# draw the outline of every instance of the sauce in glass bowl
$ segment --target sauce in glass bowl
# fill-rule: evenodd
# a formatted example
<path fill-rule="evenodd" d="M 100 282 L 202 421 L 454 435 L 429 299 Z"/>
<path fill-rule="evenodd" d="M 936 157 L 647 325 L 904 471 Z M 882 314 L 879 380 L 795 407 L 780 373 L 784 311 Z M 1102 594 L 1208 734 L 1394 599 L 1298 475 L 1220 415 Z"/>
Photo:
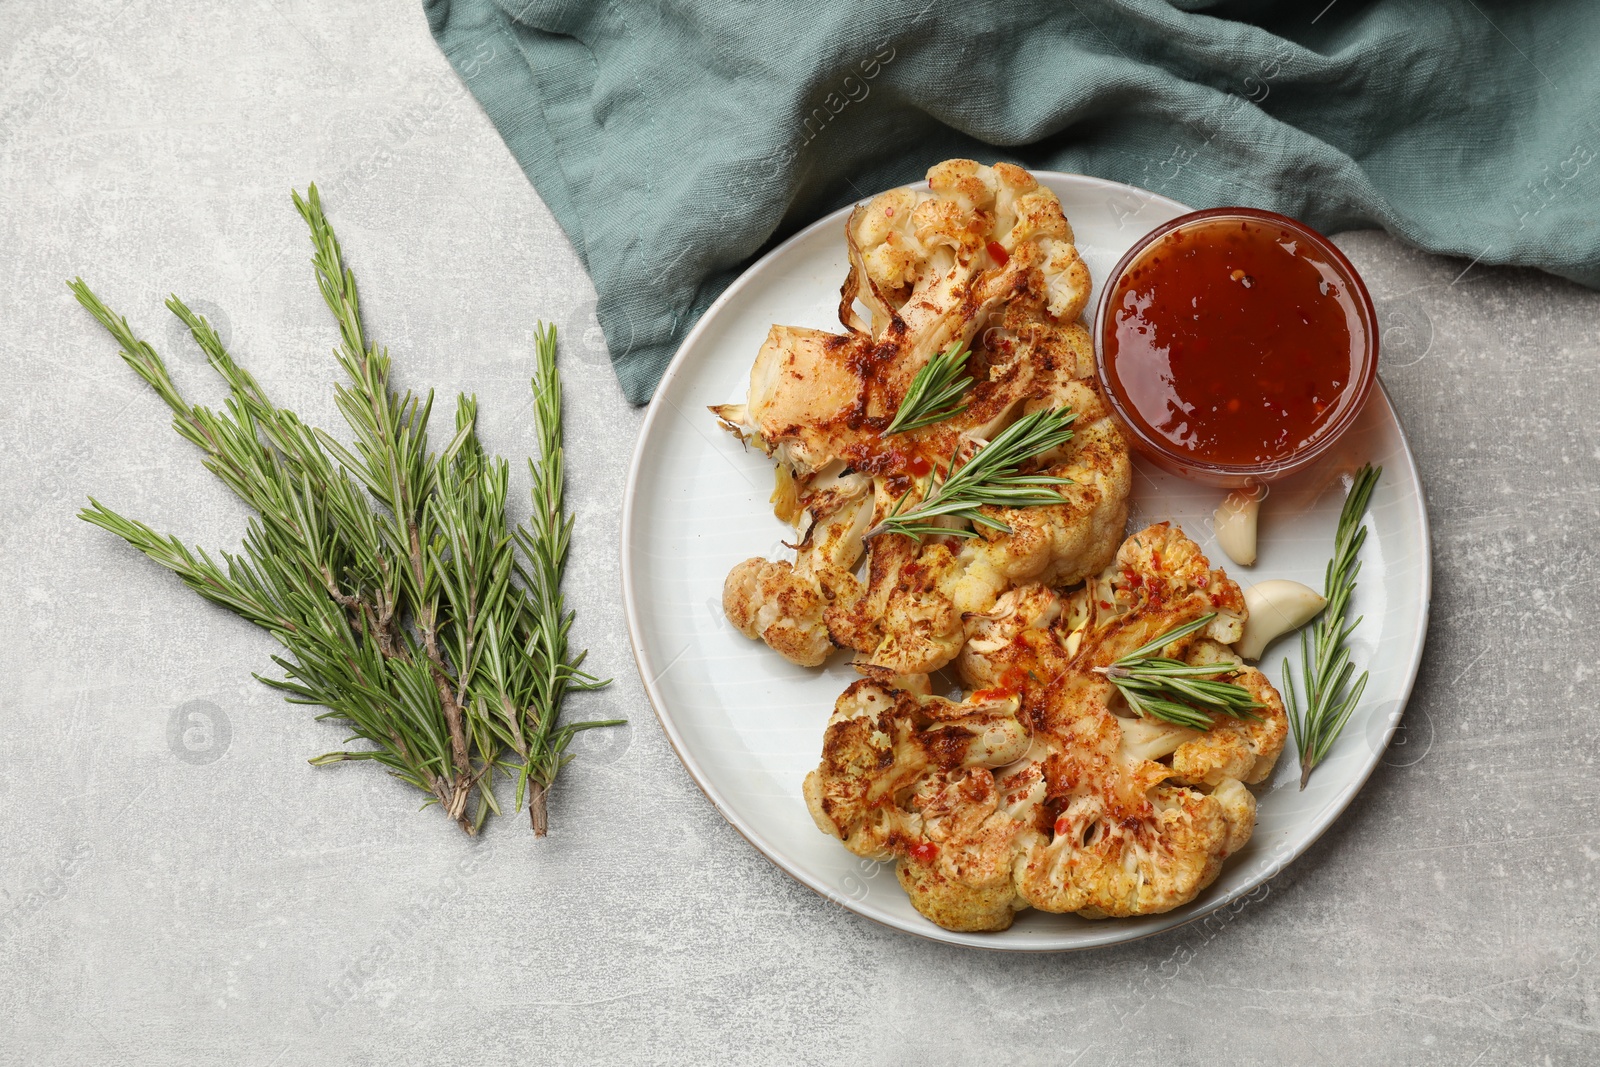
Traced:
<path fill-rule="evenodd" d="M 1377 364 L 1377 328 L 1371 300 L 1352 264 L 1323 236 L 1286 216 L 1253 209 L 1226 208 L 1190 213 L 1161 226 L 1135 244 L 1108 279 L 1095 324 L 1101 382 L 1119 420 L 1140 451 L 1163 468 L 1198 481 L 1231 487 L 1270 481 L 1307 465 L 1352 423 L 1370 391 Z"/>

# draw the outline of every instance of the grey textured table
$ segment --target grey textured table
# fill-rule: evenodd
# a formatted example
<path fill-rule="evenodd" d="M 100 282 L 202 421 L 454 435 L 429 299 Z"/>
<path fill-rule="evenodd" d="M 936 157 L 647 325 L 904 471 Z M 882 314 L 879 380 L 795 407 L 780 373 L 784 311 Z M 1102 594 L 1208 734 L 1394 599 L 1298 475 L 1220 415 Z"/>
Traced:
<path fill-rule="evenodd" d="M 951 949 L 875 928 L 789 881 L 722 822 L 673 758 L 633 676 L 618 592 L 617 525 L 625 467 L 640 415 L 619 397 L 594 319 L 594 293 L 548 213 L 432 44 L 414 0 L 96 5 L 11 3 L 0 28 L 0 341 L 6 354 L 0 439 L 3 728 L 0 785 L 0 1058 L 5 1063 L 970 1063 L 985 1055 L 1016 1063 L 1591 1063 L 1600 1060 L 1600 791 L 1595 788 L 1600 483 L 1600 296 L 1556 279 L 1426 256 L 1367 232 L 1339 239 L 1368 278 L 1390 331 L 1384 376 L 1418 452 L 1435 525 L 1435 616 L 1422 676 L 1396 747 L 1336 828 L 1246 909 L 1134 945 L 1082 955 L 1022 958 Z M 185 386 L 214 401 L 219 389 L 160 303 L 173 290 L 216 318 L 235 349 L 283 402 L 331 425 L 332 330 L 312 284 L 305 234 L 287 192 L 318 179 L 362 288 L 372 330 L 392 347 L 403 382 L 479 393 L 488 445 L 508 458 L 529 455 L 531 326 L 542 315 L 563 329 L 573 490 L 581 530 L 569 584 L 581 642 L 618 682 L 589 706 L 632 717 L 627 731 L 592 740 L 554 796 L 552 837 L 538 843 L 514 820 L 475 843 L 371 766 L 308 767 L 342 735 L 250 680 L 269 665 L 270 641 L 73 516 L 86 493 L 202 545 L 234 545 L 244 518 L 62 283 L 80 272 L 170 356 Z"/>

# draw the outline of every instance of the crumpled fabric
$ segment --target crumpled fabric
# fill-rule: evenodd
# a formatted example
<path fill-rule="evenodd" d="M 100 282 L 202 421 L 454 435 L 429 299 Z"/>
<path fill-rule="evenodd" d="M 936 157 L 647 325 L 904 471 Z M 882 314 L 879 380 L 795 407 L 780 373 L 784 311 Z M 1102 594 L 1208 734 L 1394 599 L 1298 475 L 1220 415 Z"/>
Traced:
<path fill-rule="evenodd" d="M 1197 207 L 1244 205 L 1280 210 L 1325 231 L 1377 226 L 1418 247 L 1483 263 L 1533 266 L 1600 288 L 1600 4 L 1578 0 L 1529 4 L 1511 0 L 1331 2 L 1075 0 L 1043 5 L 991 0 L 815 0 L 801 5 L 711 0 L 424 0 L 434 37 L 486 111 L 587 267 L 598 295 L 597 312 L 624 395 L 645 402 L 684 335 L 729 282 L 759 253 L 826 211 L 921 177 L 933 162 L 957 156 L 1093 175 L 1143 187 Z"/>

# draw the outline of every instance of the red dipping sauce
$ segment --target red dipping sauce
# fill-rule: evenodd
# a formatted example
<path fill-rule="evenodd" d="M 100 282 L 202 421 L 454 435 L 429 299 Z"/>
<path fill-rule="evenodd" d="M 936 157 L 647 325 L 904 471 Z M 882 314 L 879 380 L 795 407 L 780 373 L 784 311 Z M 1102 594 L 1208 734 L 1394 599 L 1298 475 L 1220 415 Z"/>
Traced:
<path fill-rule="evenodd" d="M 1371 388 L 1377 361 L 1375 317 L 1369 296 L 1350 262 L 1327 239 L 1288 217 L 1252 209 L 1230 208 L 1192 213 L 1158 228 L 1133 247 L 1107 281 L 1096 326 L 1101 381 L 1121 422 L 1143 454 L 1175 473 L 1216 485 L 1242 485 L 1283 476 L 1313 460 L 1355 419 Z"/>

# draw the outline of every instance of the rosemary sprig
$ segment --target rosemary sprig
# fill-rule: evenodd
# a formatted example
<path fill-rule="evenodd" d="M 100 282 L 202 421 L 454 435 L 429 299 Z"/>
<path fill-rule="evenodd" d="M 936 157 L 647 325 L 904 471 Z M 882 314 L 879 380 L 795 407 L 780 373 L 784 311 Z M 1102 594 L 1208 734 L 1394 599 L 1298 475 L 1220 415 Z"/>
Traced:
<path fill-rule="evenodd" d="M 559 587 L 573 522 L 564 512 L 559 394 L 553 329 L 540 329 L 535 394 L 541 456 L 534 466 L 534 515 L 527 529 L 506 530 L 508 465 L 484 452 L 475 435 L 476 400 L 458 398 L 454 433 L 442 451 L 431 450 L 426 432 L 433 399 L 391 388 L 388 352 L 366 339 L 355 284 L 314 187 L 294 201 L 311 232 L 318 285 L 340 329 L 335 355 L 350 380 L 336 389 L 336 401 L 354 437 L 349 447 L 273 404 L 253 377 L 233 360 L 210 325 L 174 296 L 168 301 L 231 391 L 221 411 L 190 404 L 179 391 L 160 356 L 78 278 L 71 290 L 120 344 L 123 357 L 174 411 L 174 429 L 204 452 L 203 463 L 254 510 L 240 553 L 214 557 L 91 501 L 80 517 L 123 538 L 199 593 L 273 633 L 288 655 L 274 658 L 287 677 L 258 679 L 299 703 L 323 706 L 368 747 L 319 755 L 312 764 L 371 760 L 425 793 L 471 834 L 499 807 L 493 788 L 496 771 L 517 778 L 519 806 L 526 788 L 535 832 L 545 832 L 544 794 L 569 756 L 564 752 L 575 731 L 616 722 L 559 723 L 564 692 L 603 685 L 566 652 L 572 613 L 563 609 Z"/>
<path fill-rule="evenodd" d="M 1325 608 L 1313 626 L 1301 633 L 1301 676 L 1306 702 L 1302 712 L 1290 664 L 1285 658 L 1286 706 L 1302 769 L 1300 787 L 1303 791 L 1314 768 L 1323 761 L 1358 703 L 1369 678 L 1365 670 L 1351 682 L 1354 671 L 1347 640 L 1362 618 L 1346 623 L 1346 614 L 1361 566 L 1357 557 L 1368 532 L 1361 520 L 1382 470 L 1366 464 L 1357 472 L 1341 512 L 1336 531 L 1334 552 L 1325 572 Z"/>
<path fill-rule="evenodd" d="M 947 515 L 1010 534 L 1010 526 L 978 510 L 985 506 L 1013 508 L 1058 504 L 1062 498 L 1052 487 L 1071 483 L 1070 479 L 1041 474 L 1017 475 L 1016 470 L 1029 459 L 1058 447 L 1072 437 L 1071 424 L 1077 416 L 1066 409 L 1044 409 L 1019 418 L 957 468 L 956 461 L 961 447 L 958 443 L 944 469 L 943 480 L 935 483 L 937 468 L 925 481 L 923 502 L 910 510 L 901 512 L 910 492 L 898 499 L 890 515 L 867 533 L 868 539 L 889 532 L 918 537 L 935 534 L 969 537 L 978 535 L 974 531 L 943 526 L 932 520 Z"/>
<path fill-rule="evenodd" d="M 969 405 L 956 402 L 973 383 L 973 378 L 962 375 L 971 352 L 965 341 L 957 341 L 943 351 L 932 356 L 916 373 L 892 420 L 880 436 L 885 437 L 919 428 L 954 416 L 966 410 Z"/>
<path fill-rule="evenodd" d="M 608 685 L 578 669 L 587 653 L 568 655 L 568 636 L 575 613 L 566 609 L 561 589 L 575 516 L 565 510 L 561 387 L 556 362 L 556 332 L 554 326 L 537 327 L 537 364 L 532 386 L 535 397 L 535 420 L 539 441 L 539 459 L 529 461 L 534 508 L 527 527 L 516 527 L 513 535 L 529 565 L 517 564 L 517 573 L 532 592 L 534 611 L 531 660 L 537 667 L 529 697 L 521 702 L 523 744 L 516 749 L 525 756 L 518 782 L 518 804 L 527 790 L 530 820 L 537 836 L 544 836 L 547 829 L 546 796 L 560 769 L 573 757 L 565 752 L 574 732 L 599 726 L 621 725 L 623 719 L 560 725 L 560 712 L 568 689 L 591 690 Z"/>
<path fill-rule="evenodd" d="M 1207 625 L 1216 615 L 1215 611 L 1165 633 L 1109 665 L 1095 669 L 1112 681 L 1133 710 L 1144 716 L 1199 730 L 1209 730 L 1214 724 L 1213 715 L 1255 719 L 1254 709 L 1262 707 L 1242 685 L 1215 680 L 1216 675 L 1237 671 L 1238 665 L 1230 662 L 1196 665 L 1152 654 Z"/>

